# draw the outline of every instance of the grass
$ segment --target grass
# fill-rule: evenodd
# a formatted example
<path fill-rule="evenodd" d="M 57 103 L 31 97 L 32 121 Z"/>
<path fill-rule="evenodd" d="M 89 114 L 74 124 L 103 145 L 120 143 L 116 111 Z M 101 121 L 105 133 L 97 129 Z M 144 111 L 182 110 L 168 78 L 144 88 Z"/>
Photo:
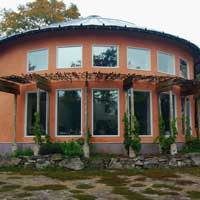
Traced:
<path fill-rule="evenodd" d="M 188 196 L 189 197 L 193 200 L 200 199 L 200 191 L 189 191 L 187 192 Z"/>
<path fill-rule="evenodd" d="M 32 194 L 27 192 L 23 192 L 21 193 L 15 194 L 15 197 L 19 198 L 23 198 L 32 196 Z"/>
<path fill-rule="evenodd" d="M 94 186 L 87 184 L 80 184 L 76 186 L 78 189 L 89 189 L 94 188 Z"/>
<path fill-rule="evenodd" d="M 162 184 L 153 184 L 152 187 L 155 188 L 166 188 L 172 190 L 176 190 L 174 191 L 179 190 L 179 191 L 183 189 L 179 187 L 174 186 L 176 185 Z"/>
<path fill-rule="evenodd" d="M 75 190 L 70 190 L 70 192 L 74 194 L 78 194 L 83 193 L 83 190 L 73 189 Z"/>
<path fill-rule="evenodd" d="M 133 187 L 145 187 L 145 185 L 141 183 L 134 183 L 130 186 Z"/>
<path fill-rule="evenodd" d="M 95 196 L 83 194 L 75 194 L 77 195 L 73 195 L 73 197 L 79 200 L 94 200 L 97 198 Z"/>
<path fill-rule="evenodd" d="M 188 180 L 177 180 L 176 179 L 175 184 L 180 185 L 190 185 L 195 184 L 195 182 Z"/>
<path fill-rule="evenodd" d="M 151 199 L 142 194 L 138 192 L 134 192 L 130 190 L 126 187 L 114 187 L 113 191 L 111 191 L 115 194 L 118 194 L 123 196 L 127 199 L 130 200 L 134 200 L 132 199 L 137 200 L 151 200 Z"/>
<path fill-rule="evenodd" d="M 0 180 L 0 185 L 2 185 L 7 184 L 5 182 L 1 182 Z"/>
<path fill-rule="evenodd" d="M 9 185 L 4 185 L 0 188 L 0 192 L 7 192 L 12 191 L 21 187 L 20 185 L 15 184 L 11 184 Z"/>
<path fill-rule="evenodd" d="M 156 190 L 151 188 L 147 188 L 142 192 L 145 194 L 158 195 L 162 196 L 163 195 L 168 195 L 175 196 L 180 194 L 176 192 L 166 191 Z"/>
<path fill-rule="evenodd" d="M 146 180 L 146 177 L 140 176 L 142 177 L 138 177 L 133 180 L 137 181 L 141 181 L 142 182 Z"/>
<path fill-rule="evenodd" d="M 59 190 L 63 190 L 67 189 L 67 187 L 63 185 L 55 184 L 53 185 L 48 185 L 34 186 L 27 186 L 23 188 L 24 190 L 31 191 L 46 190 L 55 190 L 53 191 Z"/>
<path fill-rule="evenodd" d="M 19 176 L 10 176 L 12 177 L 7 177 L 7 179 L 21 179 L 21 177 Z"/>

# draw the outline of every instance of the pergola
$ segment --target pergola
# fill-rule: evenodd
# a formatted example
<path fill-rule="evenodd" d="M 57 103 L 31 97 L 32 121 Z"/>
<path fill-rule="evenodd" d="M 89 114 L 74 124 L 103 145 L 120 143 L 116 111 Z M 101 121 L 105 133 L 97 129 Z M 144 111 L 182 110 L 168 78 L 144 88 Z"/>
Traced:
<path fill-rule="evenodd" d="M 142 75 L 133 73 L 131 74 L 114 73 L 114 72 L 109 73 L 95 72 L 89 72 L 84 72 L 79 73 L 75 72 L 60 72 L 40 74 L 34 73 L 15 75 L 4 76 L 0 77 L 0 91 L 13 94 L 14 96 L 14 107 L 13 122 L 14 126 L 13 133 L 13 146 L 17 147 L 16 146 L 16 123 L 17 101 L 17 96 L 20 95 L 20 86 L 30 84 L 35 82 L 37 89 L 37 97 L 38 101 L 40 97 L 40 90 L 48 91 L 48 94 L 51 93 L 51 82 L 63 81 L 70 82 L 79 81 L 83 81 L 85 84 L 84 92 L 85 98 L 85 130 L 88 130 L 88 85 L 90 81 L 119 81 L 123 82 L 123 88 L 126 93 L 127 97 L 131 94 L 131 102 L 128 102 L 130 98 L 126 98 L 126 109 L 128 113 L 134 113 L 134 104 L 133 91 L 134 83 L 144 81 L 155 85 L 157 93 L 165 92 L 169 91 L 170 99 L 170 116 L 172 117 L 173 110 L 172 105 L 172 88 L 177 85 L 180 89 L 180 95 L 185 96 L 194 95 L 195 99 L 200 97 L 200 81 L 196 80 L 187 80 L 183 78 L 175 76 L 169 76 L 147 75 Z M 200 110 L 198 106 L 198 130 L 200 127 Z M 39 100 L 37 103 L 37 112 L 40 112 Z M 49 127 L 49 121 L 48 124 Z"/>

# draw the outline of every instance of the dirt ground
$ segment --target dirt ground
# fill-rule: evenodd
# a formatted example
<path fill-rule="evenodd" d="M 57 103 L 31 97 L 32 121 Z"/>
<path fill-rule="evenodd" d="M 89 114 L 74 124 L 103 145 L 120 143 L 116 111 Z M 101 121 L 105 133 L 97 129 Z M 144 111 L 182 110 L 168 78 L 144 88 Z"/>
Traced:
<path fill-rule="evenodd" d="M 194 169 L 174 170 L 161 169 L 142 171 L 130 171 L 126 170 L 120 171 L 92 171 L 70 172 L 54 170 L 44 172 L 22 171 L 24 170 L 7 171 L 5 170 L 0 172 L 0 199 L 3 200 L 56 200 L 72 200 L 76 199 L 81 200 L 91 200 L 95 199 L 100 200 L 121 200 L 125 199 L 136 200 L 156 200 L 154 199 L 163 200 L 200 200 L 200 169 Z"/>

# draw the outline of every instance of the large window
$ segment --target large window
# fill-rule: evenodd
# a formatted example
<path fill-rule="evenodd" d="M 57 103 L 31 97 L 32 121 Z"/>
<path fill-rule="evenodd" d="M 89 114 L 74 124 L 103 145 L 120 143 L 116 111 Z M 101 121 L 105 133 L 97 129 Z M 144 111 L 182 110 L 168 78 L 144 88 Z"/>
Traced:
<path fill-rule="evenodd" d="M 159 97 L 160 105 L 160 113 L 164 123 L 165 133 L 166 135 L 170 135 L 171 129 L 171 123 L 174 118 L 175 120 L 176 118 L 176 99 L 175 95 L 172 95 L 172 103 L 173 115 L 173 119 L 172 118 L 171 120 L 170 113 L 170 95 L 167 93 L 161 93 Z"/>
<path fill-rule="evenodd" d="M 180 76 L 186 79 L 188 79 L 189 76 L 188 71 L 188 66 L 186 61 L 182 59 L 180 59 Z"/>
<path fill-rule="evenodd" d="M 93 54 L 93 66 L 98 67 L 117 67 L 118 65 L 118 47 L 116 46 L 93 46 L 92 50 Z"/>
<path fill-rule="evenodd" d="M 175 74 L 175 65 L 174 56 L 170 54 L 159 52 L 158 53 L 158 71 L 164 73 L 171 74 Z"/>
<path fill-rule="evenodd" d="M 146 70 L 150 70 L 150 50 L 144 49 L 132 48 L 128 48 L 128 67 L 129 69 Z"/>
<path fill-rule="evenodd" d="M 190 133 L 191 135 L 191 110 L 190 99 L 187 97 L 181 97 L 181 111 L 182 117 L 181 115 L 182 121 L 182 130 L 183 134 Z"/>
<path fill-rule="evenodd" d="M 151 113 L 150 96 L 150 92 L 140 91 L 135 91 L 134 94 L 134 109 L 135 115 L 139 124 L 139 129 L 140 133 L 138 134 L 143 135 L 151 135 Z"/>
<path fill-rule="evenodd" d="M 37 111 L 37 93 L 35 92 L 29 92 L 31 93 L 27 93 L 26 106 L 26 135 L 29 136 L 33 136 L 34 134 L 33 130 L 35 119 L 35 114 Z M 47 126 L 47 93 L 45 92 L 40 92 L 40 116 L 41 126 L 43 134 L 47 133 L 46 132 Z"/>
<path fill-rule="evenodd" d="M 81 90 L 60 90 L 58 91 L 57 92 L 57 135 L 60 136 L 77 136 L 81 135 L 81 104 L 82 95 Z"/>
<path fill-rule="evenodd" d="M 118 108 L 118 99 L 119 97 L 118 90 L 93 90 L 93 135 L 97 136 L 102 135 L 118 135 L 118 117 L 119 113 Z"/>
<path fill-rule="evenodd" d="M 61 47 L 57 48 L 57 67 L 60 68 L 64 68 L 81 67 L 82 65 L 82 47 L 80 46 L 71 46 L 67 47 Z"/>
<path fill-rule="evenodd" d="M 32 51 L 28 53 L 28 71 L 34 71 L 47 70 L 48 68 L 48 51 L 47 49 L 43 49 L 43 50 Z"/>

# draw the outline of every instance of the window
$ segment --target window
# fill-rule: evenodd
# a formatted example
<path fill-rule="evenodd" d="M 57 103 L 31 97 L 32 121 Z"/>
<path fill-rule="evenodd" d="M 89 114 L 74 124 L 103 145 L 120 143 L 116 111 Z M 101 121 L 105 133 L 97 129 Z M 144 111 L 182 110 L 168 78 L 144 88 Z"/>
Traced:
<path fill-rule="evenodd" d="M 118 109 L 118 99 L 119 97 L 118 90 L 93 90 L 93 135 L 97 136 L 102 135 L 118 135 Z"/>
<path fill-rule="evenodd" d="M 80 46 L 73 46 L 69 47 L 61 47 L 57 48 L 57 67 L 60 68 L 64 68 L 81 67 L 82 65 L 82 47 Z"/>
<path fill-rule="evenodd" d="M 174 56 L 169 54 L 158 52 L 158 68 L 159 72 L 161 72 L 169 74 L 175 74 L 175 65 Z"/>
<path fill-rule="evenodd" d="M 48 51 L 47 49 L 43 49 L 43 50 L 32 51 L 28 53 L 28 71 L 34 71 L 47 70 L 48 68 Z"/>
<path fill-rule="evenodd" d="M 182 59 L 180 59 L 180 76 L 186 79 L 188 79 L 189 75 L 188 77 L 188 66 L 186 61 Z"/>
<path fill-rule="evenodd" d="M 57 135 L 60 136 L 80 136 L 81 134 L 81 113 L 82 115 L 81 107 L 82 95 L 81 90 L 60 90 L 58 91 L 57 92 Z"/>
<path fill-rule="evenodd" d="M 170 135 L 171 120 L 176 119 L 176 99 L 175 95 L 172 96 L 173 100 L 172 98 L 173 103 L 172 101 L 173 113 L 173 119 L 169 119 L 171 118 L 170 115 L 170 95 L 167 93 L 161 93 L 159 97 L 160 101 L 160 113 L 162 117 L 164 124 L 165 129 L 165 133 L 166 135 Z"/>
<path fill-rule="evenodd" d="M 182 121 L 182 130 L 183 134 L 187 134 L 185 133 L 189 134 L 187 133 L 191 134 L 191 112 L 190 99 L 187 97 L 181 97 L 181 105 Z"/>
<path fill-rule="evenodd" d="M 140 91 L 135 91 L 134 94 L 134 109 L 135 115 L 139 124 L 139 129 L 140 133 L 138 134 L 143 135 L 151 135 L 151 113 L 150 96 L 150 92 Z"/>
<path fill-rule="evenodd" d="M 93 55 L 93 66 L 98 67 L 117 67 L 118 65 L 118 50 L 117 46 L 93 46 L 93 51 L 92 49 Z"/>
<path fill-rule="evenodd" d="M 128 48 L 128 67 L 129 69 L 146 70 L 150 70 L 150 50 L 141 49 L 133 48 Z"/>
<path fill-rule="evenodd" d="M 33 136 L 34 134 L 33 130 L 35 119 L 35 114 L 37 111 L 37 93 L 35 92 L 29 92 L 31 93 L 27 93 L 26 108 L 26 135 L 29 136 Z M 40 92 L 40 116 L 41 126 L 43 134 L 45 134 L 47 129 L 47 93 L 45 92 Z"/>

